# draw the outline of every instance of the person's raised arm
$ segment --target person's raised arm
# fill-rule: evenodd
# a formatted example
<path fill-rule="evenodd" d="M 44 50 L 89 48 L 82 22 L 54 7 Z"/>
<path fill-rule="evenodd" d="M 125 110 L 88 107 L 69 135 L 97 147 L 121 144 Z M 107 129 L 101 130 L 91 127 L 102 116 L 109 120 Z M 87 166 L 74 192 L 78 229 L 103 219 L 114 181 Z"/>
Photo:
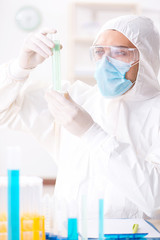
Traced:
<path fill-rule="evenodd" d="M 23 99 L 24 97 L 25 91 L 23 91 L 24 87 L 27 88 L 27 80 L 29 76 L 31 70 L 41 63 L 47 58 L 52 55 L 52 49 L 54 45 L 53 41 L 48 38 L 46 34 L 54 34 L 57 30 L 50 29 L 39 32 L 41 33 L 29 34 L 28 37 L 24 40 L 24 44 L 21 48 L 19 56 L 14 60 L 7 64 L 0 66 L 0 123 L 5 122 L 5 117 L 8 116 L 8 112 L 11 112 L 13 108 L 16 109 L 18 105 L 19 107 L 22 106 Z"/>
<path fill-rule="evenodd" d="M 45 145 L 48 151 L 52 150 L 53 146 L 53 128 L 54 130 L 53 118 L 49 112 L 46 103 L 44 99 L 44 90 L 39 88 L 39 86 L 36 87 L 34 83 L 34 79 L 28 80 L 29 75 L 31 70 L 41 63 L 47 58 L 52 55 L 52 49 L 54 45 L 53 41 L 48 38 L 47 33 L 54 33 L 57 31 L 50 29 L 52 30 L 47 30 L 40 33 L 30 34 L 24 42 L 19 55 L 17 59 L 14 60 L 7 64 L 0 66 L 0 125 L 5 125 L 12 129 L 16 130 L 25 131 L 29 131 L 44 145 Z M 32 81 L 34 87 L 32 87 Z"/>

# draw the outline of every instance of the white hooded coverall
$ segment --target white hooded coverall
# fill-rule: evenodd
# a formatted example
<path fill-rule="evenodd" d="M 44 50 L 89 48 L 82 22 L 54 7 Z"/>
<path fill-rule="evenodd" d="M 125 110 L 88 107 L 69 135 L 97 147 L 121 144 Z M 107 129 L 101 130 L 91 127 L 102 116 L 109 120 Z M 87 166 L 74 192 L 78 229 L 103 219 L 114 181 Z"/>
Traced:
<path fill-rule="evenodd" d="M 139 218 L 147 216 L 152 217 L 157 217 L 160 209 L 160 135 L 159 131 L 160 123 L 160 88 L 157 77 L 160 63 L 159 56 L 159 35 L 155 29 L 151 20 L 145 17 L 133 16 L 125 16 L 109 21 L 103 26 L 98 35 L 108 29 L 114 29 L 125 35 L 136 47 L 139 51 L 140 56 L 139 61 L 139 69 L 137 79 L 133 88 L 125 94 L 119 97 L 112 99 L 107 99 L 102 96 L 96 85 L 93 87 L 78 81 L 69 87 L 68 91 L 74 101 L 83 107 L 92 117 L 95 123 L 81 138 L 74 136 L 62 128 L 61 136 L 60 157 L 57 162 L 58 168 L 57 180 L 55 190 L 55 199 L 62 199 L 68 204 L 75 200 L 80 204 L 82 195 L 87 193 L 88 199 L 88 217 L 95 217 L 98 213 L 97 199 L 102 195 L 104 199 L 104 213 L 106 218 Z M 54 120 L 52 116 L 48 111 L 47 104 L 44 99 L 44 90 L 32 87 L 33 82 L 23 77 L 22 71 L 14 75 L 11 70 L 11 64 L 1 66 L 0 71 L 0 125 L 8 125 L 11 129 L 30 131 L 39 141 L 52 156 L 54 156 Z"/>

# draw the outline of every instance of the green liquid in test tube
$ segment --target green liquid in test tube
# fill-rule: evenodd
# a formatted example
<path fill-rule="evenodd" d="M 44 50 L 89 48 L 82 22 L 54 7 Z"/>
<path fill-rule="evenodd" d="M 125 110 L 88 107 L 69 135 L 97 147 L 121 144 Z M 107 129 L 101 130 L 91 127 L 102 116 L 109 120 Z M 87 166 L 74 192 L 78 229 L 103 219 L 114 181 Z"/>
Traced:
<path fill-rule="evenodd" d="M 54 90 L 59 91 L 61 90 L 61 68 L 60 64 L 61 66 L 60 61 L 60 40 L 54 40 L 55 47 L 53 49 L 52 63 L 53 65 L 53 86 Z"/>
<path fill-rule="evenodd" d="M 57 35 L 56 35 L 53 41 L 54 41 L 55 47 L 53 49 L 52 63 L 52 67 L 53 85 L 53 89 L 56 91 L 61 91 L 61 72 L 60 55 L 60 40 L 57 39 Z M 55 122 L 55 128 L 54 132 L 55 138 L 55 153 L 57 160 L 59 157 L 60 139 L 61 129 L 61 128 L 59 124 Z"/>

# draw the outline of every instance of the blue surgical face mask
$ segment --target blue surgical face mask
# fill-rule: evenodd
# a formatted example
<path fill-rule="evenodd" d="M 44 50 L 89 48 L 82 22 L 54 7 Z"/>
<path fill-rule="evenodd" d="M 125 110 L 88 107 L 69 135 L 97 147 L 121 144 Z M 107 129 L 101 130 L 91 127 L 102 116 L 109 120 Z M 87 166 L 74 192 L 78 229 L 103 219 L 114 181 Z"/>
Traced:
<path fill-rule="evenodd" d="M 102 95 L 107 98 L 113 98 L 119 96 L 123 94 L 130 89 L 133 84 L 131 81 L 126 79 L 125 76 L 126 72 L 128 72 L 131 67 L 131 64 L 120 61 L 109 57 L 103 57 L 102 59 L 97 62 L 97 64 L 95 74 L 95 78 L 97 82 L 97 84 L 100 90 Z"/>

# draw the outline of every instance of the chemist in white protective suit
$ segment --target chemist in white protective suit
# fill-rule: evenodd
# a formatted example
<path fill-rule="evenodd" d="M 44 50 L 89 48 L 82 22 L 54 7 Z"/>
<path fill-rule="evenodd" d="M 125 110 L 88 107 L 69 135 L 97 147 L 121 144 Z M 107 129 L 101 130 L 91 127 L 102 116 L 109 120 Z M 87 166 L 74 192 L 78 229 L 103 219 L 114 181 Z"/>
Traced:
<path fill-rule="evenodd" d="M 97 83 L 94 87 L 78 81 L 67 89 L 69 94 L 67 98 L 61 94 L 52 90 L 47 90 L 45 94 L 41 89 L 32 89 L 33 80 L 28 80 L 30 71 L 52 54 L 53 43 L 47 36 L 52 30 L 29 36 L 22 49 L 18 59 L 0 67 L 0 125 L 7 124 L 11 129 L 26 130 L 31 132 L 54 158 L 54 120 L 62 125 L 59 160 L 57 158 L 58 172 L 55 190 L 55 199 L 64 201 L 67 206 L 76 201 L 80 207 L 82 195 L 87 194 L 88 204 L 88 217 L 96 217 L 98 213 L 97 198 L 104 197 L 104 213 L 106 218 L 130 218 L 157 217 L 160 213 L 160 98 L 160 88 L 157 77 L 160 65 L 159 54 L 159 35 L 150 19 L 138 16 L 124 16 L 108 21 L 100 30 L 91 48 L 91 54 L 96 63 L 95 76 Z"/>

